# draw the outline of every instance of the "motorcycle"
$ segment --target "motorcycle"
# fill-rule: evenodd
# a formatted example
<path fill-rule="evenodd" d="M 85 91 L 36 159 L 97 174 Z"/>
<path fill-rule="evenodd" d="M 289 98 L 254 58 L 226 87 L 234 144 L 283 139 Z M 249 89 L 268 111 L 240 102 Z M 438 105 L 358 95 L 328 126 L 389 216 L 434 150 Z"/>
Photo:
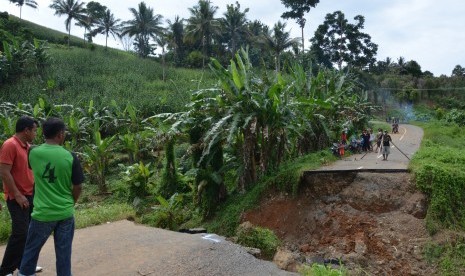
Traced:
<path fill-rule="evenodd" d="M 397 123 L 396 123 L 392 125 L 392 133 L 397 134 L 399 131 L 399 127 Z"/>
<path fill-rule="evenodd" d="M 354 139 L 352 139 L 350 144 L 349 146 L 349 150 L 353 153 L 355 154 L 363 152 L 362 151 L 362 145 L 361 141 Z"/>
<path fill-rule="evenodd" d="M 330 149 L 333 155 L 337 157 L 340 157 L 339 144 L 337 143 L 333 143 L 333 144 Z"/>

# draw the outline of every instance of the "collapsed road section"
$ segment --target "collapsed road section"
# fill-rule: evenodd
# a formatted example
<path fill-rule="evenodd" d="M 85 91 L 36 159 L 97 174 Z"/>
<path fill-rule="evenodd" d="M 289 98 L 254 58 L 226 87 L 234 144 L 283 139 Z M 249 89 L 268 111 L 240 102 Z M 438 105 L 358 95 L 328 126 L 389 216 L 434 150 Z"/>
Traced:
<path fill-rule="evenodd" d="M 244 214 L 243 221 L 248 221 L 253 224 L 272 229 L 284 243 L 280 251 L 288 252 L 292 259 L 288 260 L 282 268 L 293 271 L 303 264 L 322 263 L 335 265 L 339 262 L 351 272 L 372 275 L 434 275 L 436 271 L 423 260 L 422 250 L 429 238 L 424 222 L 427 206 L 426 197 L 415 189 L 406 170 L 378 170 L 306 171 L 302 177 L 302 182 L 296 196 L 271 193 L 263 199 L 259 207 Z"/>

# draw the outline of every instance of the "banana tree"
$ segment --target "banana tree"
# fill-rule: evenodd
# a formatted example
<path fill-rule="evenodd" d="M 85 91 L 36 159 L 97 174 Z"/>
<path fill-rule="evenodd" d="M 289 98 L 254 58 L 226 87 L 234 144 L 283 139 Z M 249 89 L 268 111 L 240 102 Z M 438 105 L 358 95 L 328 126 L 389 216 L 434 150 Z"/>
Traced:
<path fill-rule="evenodd" d="M 123 179 L 129 186 L 129 193 L 128 200 L 132 202 L 136 208 L 139 202 L 149 194 L 149 190 L 150 186 L 154 182 L 152 178 L 154 176 L 156 168 L 150 163 L 145 164 L 141 160 L 140 162 L 129 166 L 125 168 L 124 172 L 122 173 Z M 124 166 L 123 164 L 119 166 Z"/>
<path fill-rule="evenodd" d="M 85 161 L 84 168 L 86 172 L 90 175 L 90 180 L 98 185 L 100 193 L 107 193 L 108 189 L 107 190 L 106 180 L 105 176 L 108 168 L 108 164 L 112 155 L 112 151 L 111 150 L 114 145 L 114 140 L 117 138 L 114 136 L 103 138 L 102 139 L 100 131 L 94 130 L 93 134 L 94 138 L 93 144 L 87 145 L 84 146 L 84 157 Z"/>

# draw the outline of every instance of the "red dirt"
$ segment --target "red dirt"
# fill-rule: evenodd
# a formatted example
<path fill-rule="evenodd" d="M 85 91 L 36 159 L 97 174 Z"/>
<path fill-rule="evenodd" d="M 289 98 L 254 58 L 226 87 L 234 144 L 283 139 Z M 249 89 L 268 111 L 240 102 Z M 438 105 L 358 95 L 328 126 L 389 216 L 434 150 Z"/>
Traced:
<path fill-rule="evenodd" d="M 426 201 L 424 196 L 414 190 L 409 181 L 409 174 L 405 173 L 386 174 L 374 173 L 348 173 L 344 175 L 329 174 L 325 176 L 320 174 L 312 179 L 305 179 L 297 197 L 282 195 L 270 195 L 262 200 L 260 207 L 243 215 L 243 221 L 248 221 L 253 224 L 272 229 L 284 242 L 285 249 L 298 252 L 306 264 L 320 260 L 339 259 L 343 261 L 344 265 L 352 274 L 393 275 L 433 275 L 437 272 L 423 260 L 421 249 L 429 238 L 423 219 L 426 212 Z M 297 265 L 292 265 L 287 269 L 294 270 Z"/>

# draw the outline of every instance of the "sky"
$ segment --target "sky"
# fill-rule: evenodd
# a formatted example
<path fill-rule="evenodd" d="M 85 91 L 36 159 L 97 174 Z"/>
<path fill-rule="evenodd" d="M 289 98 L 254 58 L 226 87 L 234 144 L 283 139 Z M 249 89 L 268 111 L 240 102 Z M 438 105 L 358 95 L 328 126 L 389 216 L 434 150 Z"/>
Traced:
<path fill-rule="evenodd" d="M 443 74 L 449 76 L 456 65 L 465 66 L 465 0 L 444 0 L 440 1 L 426 0 L 321 0 L 319 4 L 306 15 L 307 22 L 304 32 L 306 49 L 310 45 L 308 41 L 313 35 L 317 27 L 324 22 L 325 15 L 339 10 L 344 13 L 349 22 L 356 23 L 353 19 L 357 14 L 365 17 L 365 27 L 364 32 L 372 36 L 372 42 L 378 44 L 377 60 L 385 60 L 388 56 L 395 61 L 402 56 L 406 61 L 415 60 L 420 64 L 423 71 L 428 70 L 436 76 Z M 241 5 L 241 9 L 249 8 L 247 15 L 249 20 L 259 20 L 271 27 L 279 20 L 286 22 L 287 26 L 293 37 L 301 37 L 300 27 L 292 20 L 283 20 L 280 15 L 286 10 L 280 0 L 238 0 Z M 22 13 L 22 18 L 59 31 L 66 32 L 64 21 L 65 17 L 54 16 L 54 11 L 48 7 L 52 2 L 51 0 L 36 0 L 39 6 L 36 10 L 24 5 Z M 146 4 L 154 9 L 154 13 L 162 15 L 166 19 L 173 20 L 176 15 L 187 19 L 190 15 L 188 8 L 195 6 L 199 0 L 145 0 Z M 126 0 L 122 1 L 108 0 L 96 1 L 109 8 L 116 17 L 124 21 L 132 19 L 128 8 L 136 8 L 142 0 Z M 234 4 L 236 0 L 211 0 L 212 4 L 218 7 L 217 17 L 222 17 L 228 4 Z M 0 10 L 19 16 L 19 8 L 5 0 L 0 0 Z M 82 37 L 84 33 L 83 29 L 72 25 L 71 34 Z M 121 44 L 110 36 L 108 43 L 111 47 L 123 48 Z M 95 43 L 105 45 L 105 39 L 102 34 L 93 39 Z"/>

